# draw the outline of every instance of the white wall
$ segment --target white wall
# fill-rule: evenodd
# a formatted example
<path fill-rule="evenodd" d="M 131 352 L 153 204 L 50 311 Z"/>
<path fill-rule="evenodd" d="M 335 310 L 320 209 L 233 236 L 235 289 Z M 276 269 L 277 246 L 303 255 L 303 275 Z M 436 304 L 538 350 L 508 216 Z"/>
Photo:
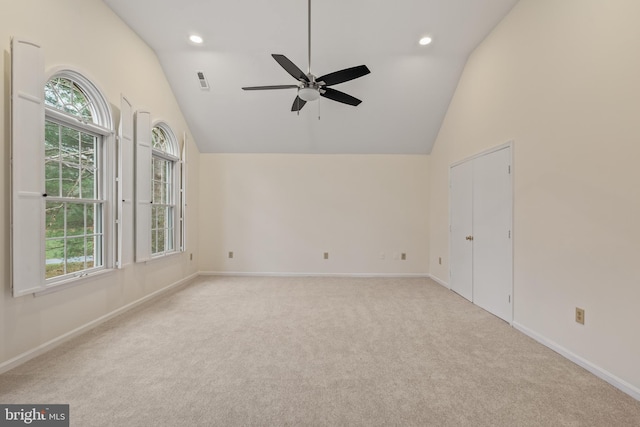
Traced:
<path fill-rule="evenodd" d="M 360 155 L 286 155 L 242 154 L 230 155 L 202 154 L 200 158 L 200 270 L 205 271 L 257 273 L 387 274 L 428 274 L 428 156 Z M 403 252 L 408 255 L 405 261 L 393 258 Z M 323 252 L 329 252 L 329 260 L 323 260 Z M 234 259 L 227 258 L 229 250 L 234 252 Z"/>
<path fill-rule="evenodd" d="M 640 2 L 633 0 L 522 0 L 470 57 L 431 155 L 430 235 L 431 273 L 448 280 L 448 165 L 492 146 L 514 139 L 515 226 L 514 245 L 515 324 L 523 329 L 628 385 L 628 390 L 640 399 L 640 323 L 637 317 L 640 294 L 640 200 L 639 191 L 640 119 Z M 575 306 L 586 309 L 586 324 L 582 326 L 574 321 Z M 440 255 L 445 261 L 441 267 L 435 261 Z"/>
<path fill-rule="evenodd" d="M 188 129 L 155 55 L 128 27 L 99 0 L 22 0 L 18 1 L 3 1 L 0 16 L 0 45 L 3 51 L 3 83 L 0 87 L 0 94 L 4 102 L 0 106 L 0 137 L 3 143 L 0 152 L 0 186 L 2 193 L 0 216 L 0 277 L 2 288 L 0 295 L 0 368 L 14 358 L 45 343 L 196 272 L 197 261 L 189 261 L 189 253 L 130 267 L 74 287 L 47 295 L 12 298 L 10 290 L 9 214 L 10 210 L 9 155 L 10 36 L 17 36 L 40 43 L 45 49 L 45 64 L 47 69 L 62 65 L 73 67 L 94 81 L 112 105 L 115 124 L 119 122 L 120 93 L 124 93 L 136 108 L 145 108 L 152 112 L 152 119 L 165 119 L 179 137 Z M 189 224 L 190 251 L 196 252 L 197 197 L 198 151 L 192 142 L 189 147 L 191 159 L 189 166 Z"/>
<path fill-rule="evenodd" d="M 99 0 L 23 0 L 3 3 L 0 19 L 0 40 L 4 56 L 0 133 L 0 187 L 3 193 L 0 214 L 0 364 L 198 271 L 362 274 L 431 274 L 448 280 L 448 168 L 451 163 L 495 145 L 515 139 L 514 281 L 515 323 L 618 378 L 640 394 L 640 337 L 635 315 L 640 297 L 640 199 L 637 188 L 640 172 L 635 163 L 639 157 L 640 77 L 640 3 L 635 0 L 522 0 L 470 58 L 431 156 L 201 155 L 190 143 L 189 205 L 190 241 L 194 262 L 186 254 L 131 267 L 83 285 L 44 296 L 12 298 L 9 287 L 9 37 L 15 35 L 43 43 L 47 68 L 71 64 L 96 82 L 118 113 L 120 92 L 126 94 L 136 107 L 150 109 L 156 119 L 165 119 L 179 136 L 188 129 L 153 52 Z M 572 321 L 576 305 L 587 309 L 584 327 Z M 407 261 L 393 259 L 400 252 L 407 252 Z M 328 261 L 321 259 L 324 251 L 331 253 Z M 236 254 L 232 261 L 226 257 L 228 250 Z"/>

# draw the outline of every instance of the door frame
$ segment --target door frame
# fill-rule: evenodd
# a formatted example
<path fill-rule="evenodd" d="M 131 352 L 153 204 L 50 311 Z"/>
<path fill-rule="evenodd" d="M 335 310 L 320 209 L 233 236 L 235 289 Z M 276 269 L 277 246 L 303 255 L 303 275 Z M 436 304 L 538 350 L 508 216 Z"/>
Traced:
<path fill-rule="evenodd" d="M 511 317 L 508 323 L 512 326 L 514 321 L 515 307 L 514 263 L 515 257 L 514 245 L 515 237 L 514 222 L 515 212 L 515 181 L 514 177 L 515 173 L 514 161 L 515 157 L 514 152 L 515 144 L 515 140 L 510 140 L 505 143 L 486 149 L 449 164 L 449 172 L 448 183 L 449 187 L 448 196 L 448 209 L 449 229 L 448 238 L 449 248 L 448 252 L 449 260 L 448 285 L 448 289 L 451 290 L 451 269 L 452 241 L 451 237 L 452 227 L 451 217 L 452 213 L 451 204 L 451 172 L 452 168 L 459 165 L 483 156 L 489 154 L 499 151 L 506 148 L 510 148 L 510 160 L 511 202 L 511 216 L 510 220 L 511 238 Z"/>

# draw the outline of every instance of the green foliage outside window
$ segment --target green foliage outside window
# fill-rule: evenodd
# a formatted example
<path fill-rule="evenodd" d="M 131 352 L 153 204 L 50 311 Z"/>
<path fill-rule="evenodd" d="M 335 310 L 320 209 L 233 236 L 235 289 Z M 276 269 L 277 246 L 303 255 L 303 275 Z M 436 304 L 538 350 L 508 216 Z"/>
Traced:
<path fill-rule="evenodd" d="M 98 200 L 99 196 L 97 174 L 99 170 L 97 157 L 99 138 L 91 133 L 47 119 L 45 123 L 45 187 L 47 198 L 45 214 L 46 256 L 45 278 L 52 278 L 102 265 L 102 261 L 99 256 L 102 245 L 102 230 L 101 223 L 102 202 Z M 91 121 L 93 116 L 88 98 L 73 81 L 63 78 L 54 78 L 45 85 L 45 104 L 87 121 Z"/>
<path fill-rule="evenodd" d="M 175 209 L 173 176 L 174 162 L 156 155 L 154 155 L 152 161 L 152 199 L 153 201 L 152 212 L 151 248 L 152 254 L 159 254 L 169 252 L 175 250 L 174 239 L 174 215 Z M 165 131 L 159 127 L 152 128 L 152 145 L 155 151 L 159 151 L 170 154 L 174 154 L 171 149 L 168 137 Z"/>
<path fill-rule="evenodd" d="M 93 122 L 92 105 L 88 98 L 79 86 L 71 80 L 63 77 L 57 77 L 48 81 L 45 87 L 45 104 L 55 108 L 71 115 L 82 119 L 88 122 Z"/>

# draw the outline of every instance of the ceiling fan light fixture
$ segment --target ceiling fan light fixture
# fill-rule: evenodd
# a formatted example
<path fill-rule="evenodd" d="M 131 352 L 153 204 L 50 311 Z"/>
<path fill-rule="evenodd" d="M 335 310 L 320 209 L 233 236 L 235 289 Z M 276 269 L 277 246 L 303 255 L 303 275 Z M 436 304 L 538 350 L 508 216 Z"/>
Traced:
<path fill-rule="evenodd" d="M 303 100 L 308 102 L 317 100 L 320 96 L 320 94 L 318 90 L 314 88 L 305 87 L 300 89 L 299 88 L 298 96 Z"/>

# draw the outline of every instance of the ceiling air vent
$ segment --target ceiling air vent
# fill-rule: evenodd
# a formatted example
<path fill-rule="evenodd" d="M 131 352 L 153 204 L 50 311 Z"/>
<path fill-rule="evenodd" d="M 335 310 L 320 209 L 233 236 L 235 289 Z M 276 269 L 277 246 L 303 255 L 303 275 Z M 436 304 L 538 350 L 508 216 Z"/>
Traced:
<path fill-rule="evenodd" d="M 203 90 L 209 90 L 210 88 L 209 84 L 207 80 L 203 71 L 197 71 L 197 76 L 200 84 L 200 88 Z"/>

